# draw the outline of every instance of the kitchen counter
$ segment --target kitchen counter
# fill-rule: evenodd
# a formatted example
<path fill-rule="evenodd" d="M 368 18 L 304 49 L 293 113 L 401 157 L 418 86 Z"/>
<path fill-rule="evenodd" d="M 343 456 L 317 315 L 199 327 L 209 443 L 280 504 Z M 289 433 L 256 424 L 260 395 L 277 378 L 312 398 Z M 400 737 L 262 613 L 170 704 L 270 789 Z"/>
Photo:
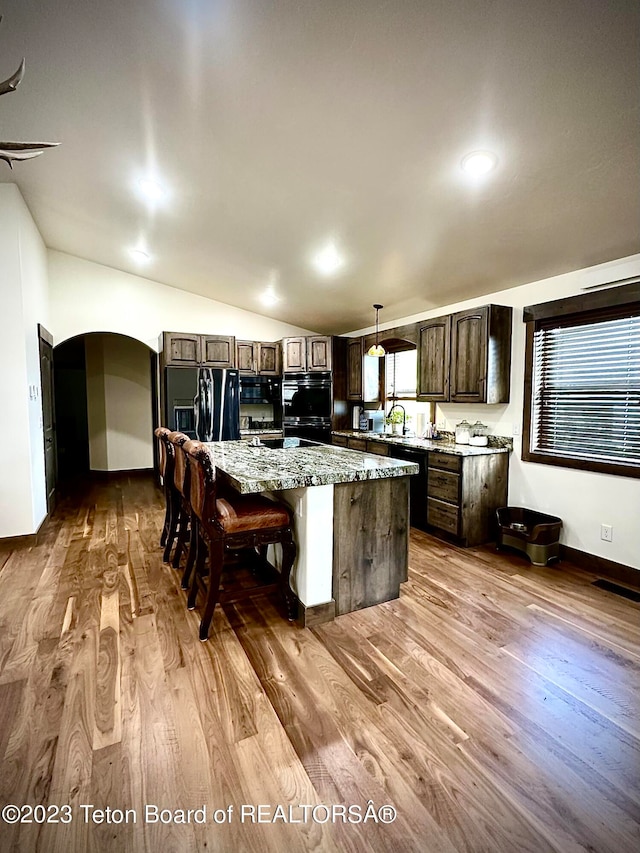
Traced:
<path fill-rule="evenodd" d="M 234 487 L 242 494 L 328 485 L 409 476 L 418 472 L 417 464 L 319 443 L 315 446 L 272 448 L 264 445 L 254 446 L 245 441 L 225 441 L 206 444 L 216 467 L 223 472 Z"/>
<path fill-rule="evenodd" d="M 247 441 L 226 441 L 206 444 L 215 466 L 241 494 L 264 492 L 291 507 L 297 554 L 292 573 L 292 586 L 300 603 L 299 618 L 304 626 L 316 625 L 342 614 L 397 598 L 408 573 L 409 503 L 409 478 L 420 470 L 417 464 L 319 443 L 304 441 L 301 446 L 285 447 L 254 446 Z M 273 548 L 269 558 L 278 566 L 280 558 L 279 548 Z"/>
<path fill-rule="evenodd" d="M 331 435 L 342 436 L 348 438 L 360 438 L 413 449 L 428 451 L 434 451 L 461 456 L 474 456 L 492 454 L 509 453 L 512 449 L 512 443 L 510 439 L 499 437 L 505 442 L 504 446 L 477 446 L 458 444 L 446 439 L 436 440 L 414 437 L 353 430 L 349 431 L 333 431 Z"/>

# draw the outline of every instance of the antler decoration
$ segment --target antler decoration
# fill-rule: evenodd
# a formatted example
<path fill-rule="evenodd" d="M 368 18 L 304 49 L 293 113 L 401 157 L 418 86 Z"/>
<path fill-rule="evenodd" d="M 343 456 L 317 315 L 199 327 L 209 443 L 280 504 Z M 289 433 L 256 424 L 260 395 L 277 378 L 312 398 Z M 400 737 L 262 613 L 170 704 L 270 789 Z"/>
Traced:
<path fill-rule="evenodd" d="M 57 146 L 60 143 L 34 142 L 4 142 L 0 141 L 0 160 L 4 160 L 13 169 L 13 161 L 22 161 L 32 159 L 40 155 L 44 149 Z M 12 92 L 16 90 L 24 75 L 25 65 L 25 59 L 23 58 L 18 69 L 8 78 L 0 83 L 0 96 Z M 2 18 L 0 15 L 0 23 Z"/>

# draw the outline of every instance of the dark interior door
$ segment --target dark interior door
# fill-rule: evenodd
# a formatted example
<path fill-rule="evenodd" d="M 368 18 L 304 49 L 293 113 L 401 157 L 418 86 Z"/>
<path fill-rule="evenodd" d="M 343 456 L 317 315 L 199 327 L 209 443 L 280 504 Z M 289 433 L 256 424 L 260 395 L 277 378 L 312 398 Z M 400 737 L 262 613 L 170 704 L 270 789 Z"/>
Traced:
<path fill-rule="evenodd" d="M 43 326 L 38 326 L 39 335 L 41 391 L 44 442 L 45 472 L 47 503 L 47 511 L 50 515 L 55 506 L 55 498 L 57 474 L 56 469 L 56 455 L 53 378 L 53 340 L 51 335 Z"/>

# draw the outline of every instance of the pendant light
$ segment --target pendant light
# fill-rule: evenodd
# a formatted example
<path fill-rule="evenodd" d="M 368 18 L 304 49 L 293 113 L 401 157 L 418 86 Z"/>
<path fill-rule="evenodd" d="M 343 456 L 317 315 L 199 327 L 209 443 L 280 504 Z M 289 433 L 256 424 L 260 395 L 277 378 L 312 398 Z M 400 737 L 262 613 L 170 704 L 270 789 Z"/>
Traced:
<path fill-rule="evenodd" d="M 376 312 L 376 339 L 375 344 L 372 345 L 367 352 L 367 355 L 379 358 L 384 357 L 386 353 L 383 347 L 379 343 L 378 314 L 379 310 L 383 308 L 384 306 L 380 304 L 374 304 L 373 306 Z"/>

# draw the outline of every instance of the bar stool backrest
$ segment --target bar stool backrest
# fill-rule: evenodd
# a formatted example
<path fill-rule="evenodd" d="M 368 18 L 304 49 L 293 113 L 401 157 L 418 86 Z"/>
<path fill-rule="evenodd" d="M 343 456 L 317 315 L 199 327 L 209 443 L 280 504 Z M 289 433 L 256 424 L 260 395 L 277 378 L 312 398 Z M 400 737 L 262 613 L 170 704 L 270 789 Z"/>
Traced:
<path fill-rule="evenodd" d="M 189 496 L 188 470 L 185 455 L 183 451 L 184 444 L 189 440 L 188 436 L 181 432 L 171 432 L 168 437 L 169 442 L 173 445 L 175 455 L 174 474 L 174 486 L 182 496 L 188 500 Z"/>
<path fill-rule="evenodd" d="M 193 511 L 204 525 L 213 521 L 216 515 L 216 481 L 215 468 L 212 463 L 210 454 L 201 442 L 189 441 L 183 447 L 190 469 L 190 502 Z"/>
<path fill-rule="evenodd" d="M 160 426 L 154 430 L 154 434 L 158 440 L 158 452 L 159 472 L 163 479 L 167 477 L 172 478 L 173 472 L 175 454 L 174 449 L 168 438 L 171 432 L 168 428 Z"/>

